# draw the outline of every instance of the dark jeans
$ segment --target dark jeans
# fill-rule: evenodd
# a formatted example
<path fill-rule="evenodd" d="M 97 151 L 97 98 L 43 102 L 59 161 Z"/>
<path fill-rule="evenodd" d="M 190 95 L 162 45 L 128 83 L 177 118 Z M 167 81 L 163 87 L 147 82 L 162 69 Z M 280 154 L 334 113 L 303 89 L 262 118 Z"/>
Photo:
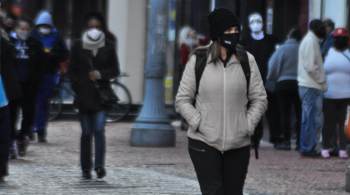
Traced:
<path fill-rule="evenodd" d="M 3 107 L 5 108 L 0 108 L 0 177 L 7 176 L 8 174 L 8 166 L 9 152 L 11 141 L 11 130 L 10 119 L 10 115 L 8 107 Z"/>
<path fill-rule="evenodd" d="M 301 104 L 298 91 L 298 85 L 297 81 L 293 80 L 285 80 L 287 81 L 282 81 L 278 83 L 276 89 L 276 93 L 278 98 L 281 127 L 283 137 L 283 141 L 285 141 L 290 142 L 291 138 L 291 134 L 293 126 L 291 121 L 294 117 L 296 119 L 296 123 L 294 127 L 297 135 L 297 146 L 299 143 L 300 132 L 301 120 Z M 294 113 L 293 111 L 294 108 Z"/>
<path fill-rule="evenodd" d="M 250 156 L 250 146 L 245 147 L 238 149 L 231 150 L 223 153 L 215 149 L 202 142 L 193 139 L 189 139 L 189 153 L 195 169 L 202 193 L 204 195 L 239 195 L 243 194 L 243 189 L 248 169 L 249 162 Z"/>
<path fill-rule="evenodd" d="M 324 117 L 323 140 L 323 148 L 326 149 L 334 149 L 338 148 L 338 140 L 339 142 L 339 149 L 341 150 L 345 150 L 347 145 L 348 141 L 344 132 L 344 125 L 346 118 L 347 108 L 349 101 L 349 99 L 324 99 Z"/>
<path fill-rule="evenodd" d="M 105 152 L 106 148 L 105 133 L 105 112 L 101 111 L 102 112 L 86 113 L 80 113 L 80 119 L 82 131 L 81 140 L 81 167 L 83 171 L 89 171 L 93 168 L 92 155 L 92 143 L 93 137 L 95 142 L 95 168 L 104 168 L 105 164 Z"/>
<path fill-rule="evenodd" d="M 48 74 L 44 75 L 43 79 L 39 87 L 38 92 L 36 99 L 36 108 L 34 123 L 34 128 L 37 132 L 39 136 L 44 137 L 48 136 L 47 135 L 47 127 L 49 111 L 49 102 L 55 88 L 59 81 L 59 74 Z"/>
<path fill-rule="evenodd" d="M 29 136 L 31 134 L 33 126 L 35 112 L 35 108 L 36 96 L 37 89 L 34 85 L 22 84 L 21 83 L 21 88 L 23 96 L 21 99 L 10 102 L 11 123 L 12 131 L 12 137 L 14 140 L 17 131 L 16 126 L 18 120 L 19 110 L 22 110 L 22 116 L 21 127 L 20 132 L 18 136 L 19 139 L 23 139 L 25 136 Z"/>

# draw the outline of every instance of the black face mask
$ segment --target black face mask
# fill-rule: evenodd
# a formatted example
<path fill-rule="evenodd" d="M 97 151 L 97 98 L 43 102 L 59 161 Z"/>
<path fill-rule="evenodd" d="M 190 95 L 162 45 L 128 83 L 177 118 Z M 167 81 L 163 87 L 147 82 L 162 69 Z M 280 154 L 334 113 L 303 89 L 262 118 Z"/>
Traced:
<path fill-rule="evenodd" d="M 337 50 L 341 50 L 342 51 L 348 48 L 349 47 L 348 42 L 349 41 L 348 37 L 337 37 L 335 38 L 334 39 L 334 46 Z"/>
<path fill-rule="evenodd" d="M 229 56 L 236 52 L 236 46 L 238 43 L 240 38 L 240 34 L 238 33 L 232 33 L 230 34 L 223 34 L 225 35 L 221 36 L 220 41 L 221 45 L 227 49 L 228 53 Z"/>

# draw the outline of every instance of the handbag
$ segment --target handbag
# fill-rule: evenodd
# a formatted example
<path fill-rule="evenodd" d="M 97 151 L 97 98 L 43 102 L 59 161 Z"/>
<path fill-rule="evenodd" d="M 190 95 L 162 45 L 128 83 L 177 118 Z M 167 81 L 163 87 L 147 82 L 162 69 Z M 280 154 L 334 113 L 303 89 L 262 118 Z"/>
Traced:
<path fill-rule="evenodd" d="M 93 81 L 94 85 L 97 90 L 98 95 L 102 105 L 105 106 L 111 106 L 119 101 L 119 99 L 117 95 L 115 93 L 111 86 L 110 81 Z M 98 70 L 94 67 L 93 63 L 92 58 L 89 58 L 89 63 L 91 70 Z"/>

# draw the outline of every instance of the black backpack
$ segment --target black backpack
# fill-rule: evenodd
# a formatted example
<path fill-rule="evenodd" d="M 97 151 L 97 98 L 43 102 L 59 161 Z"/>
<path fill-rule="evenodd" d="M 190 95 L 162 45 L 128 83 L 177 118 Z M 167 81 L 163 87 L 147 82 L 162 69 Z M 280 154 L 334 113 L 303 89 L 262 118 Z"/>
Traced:
<path fill-rule="evenodd" d="M 196 81 L 196 87 L 195 98 L 198 94 L 198 91 L 201 78 L 207 63 L 208 54 L 210 49 L 208 48 L 199 48 L 194 51 L 194 55 L 196 56 L 195 73 Z M 247 83 L 247 97 L 248 97 L 250 82 L 251 72 L 247 52 L 243 46 L 241 45 L 237 45 L 236 50 L 237 57 L 240 63 L 246 79 Z M 262 132 L 260 129 L 256 129 L 253 136 L 251 137 L 252 145 L 255 151 L 255 156 L 257 160 L 259 156 L 258 150 L 260 141 L 260 140 L 262 136 Z M 195 105 L 195 101 L 193 104 Z M 248 106 L 249 108 L 249 104 L 248 102 Z"/>

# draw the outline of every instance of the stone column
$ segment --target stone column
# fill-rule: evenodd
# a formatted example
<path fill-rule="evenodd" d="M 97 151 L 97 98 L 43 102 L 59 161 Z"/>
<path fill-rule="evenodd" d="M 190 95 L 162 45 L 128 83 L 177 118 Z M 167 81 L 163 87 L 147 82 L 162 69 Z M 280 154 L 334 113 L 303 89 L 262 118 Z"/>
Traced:
<path fill-rule="evenodd" d="M 131 146 L 156 147 L 167 147 L 175 145 L 175 130 L 170 124 L 170 120 L 165 108 L 164 95 L 164 79 L 166 71 L 166 59 L 167 39 L 168 17 L 168 0 L 149 0 L 148 5 L 148 15 L 147 38 L 147 59 L 145 67 L 145 92 L 144 103 L 140 113 L 132 128 L 131 139 Z"/>

